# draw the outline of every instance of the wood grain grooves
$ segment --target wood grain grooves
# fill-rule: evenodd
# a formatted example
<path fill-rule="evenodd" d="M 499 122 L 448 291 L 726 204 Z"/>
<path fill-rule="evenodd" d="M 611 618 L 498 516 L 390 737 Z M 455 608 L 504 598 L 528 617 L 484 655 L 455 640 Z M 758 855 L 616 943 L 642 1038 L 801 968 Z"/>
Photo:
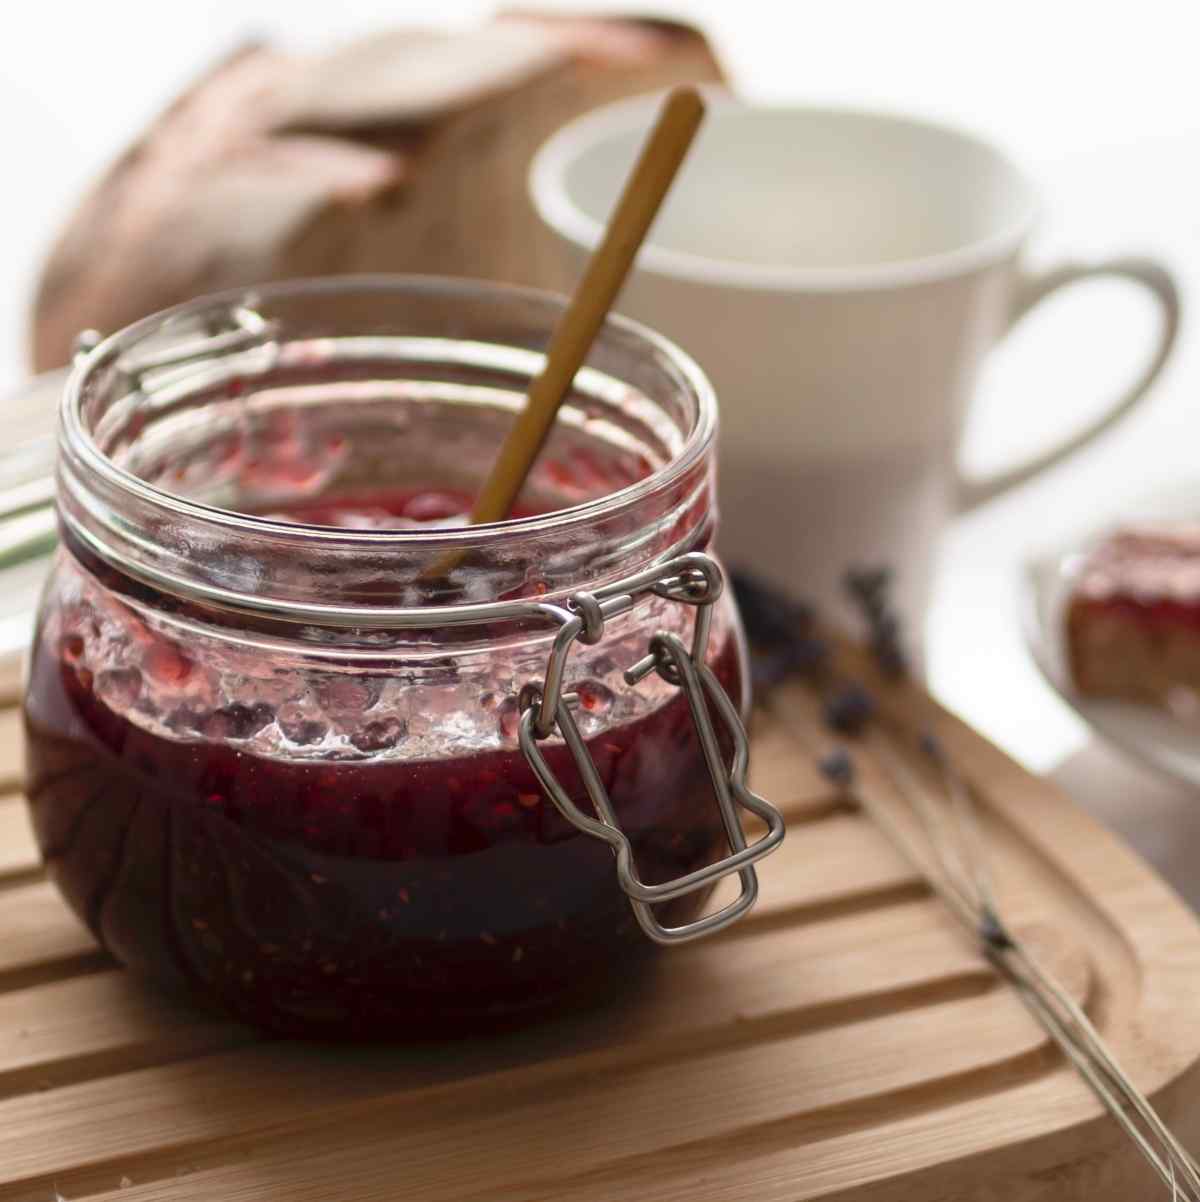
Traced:
<path fill-rule="evenodd" d="M 41 876 L 43 868 L 30 821 L 26 802 L 19 794 L 5 797 L 0 796 L 0 890 L 17 883 L 26 883 Z"/>
<path fill-rule="evenodd" d="M 888 843 L 884 836 L 859 814 L 842 811 L 792 830 L 780 848 L 758 866 L 760 896 L 753 913 L 740 925 L 746 929 L 765 923 L 820 921 L 840 914 L 885 907 L 926 893 L 927 885 Z M 727 879 L 717 889 L 713 906 L 729 901 L 739 888 L 737 880 Z"/>
<path fill-rule="evenodd" d="M 923 902 L 887 915 L 882 929 L 898 953 L 881 964 L 878 958 L 878 915 L 841 920 L 781 944 L 778 936 L 730 940 L 718 962 L 700 948 L 682 949 L 670 972 L 659 975 L 634 1005 L 546 1024 L 516 1038 L 455 1045 L 452 1058 L 444 1048 L 334 1051 L 267 1045 L 11 1100 L 0 1104 L 0 1196 L 17 1197 L 53 1168 L 66 1183 L 69 1168 L 85 1172 L 89 1159 L 126 1164 L 135 1181 L 161 1147 L 197 1161 L 207 1143 L 215 1144 L 208 1158 L 227 1155 L 227 1142 L 241 1132 L 329 1125 L 335 1118 L 356 1131 L 364 1109 L 443 1097 L 484 1098 L 506 1107 L 518 1096 L 536 1099 L 545 1090 L 570 1090 L 570 1081 L 622 1080 L 634 1072 L 656 1074 L 710 1046 L 717 1060 L 753 1054 L 772 1043 L 820 1036 L 842 1006 L 880 1023 L 891 1010 L 889 999 L 924 1011 L 931 1002 L 963 1004 L 991 986 L 977 959 L 956 937 L 932 903 Z M 19 1133 L 32 1127 L 54 1142 L 38 1154 Z"/>
<path fill-rule="evenodd" d="M 208 1016 L 146 988 L 126 973 L 110 970 L 79 978 L 45 984 L 0 995 L 0 1099 L 179 1060 L 248 1043 L 255 1037 L 248 1029 Z"/>
<path fill-rule="evenodd" d="M 127 1071 L 155 1063 L 165 1063 L 250 1041 L 248 1030 L 212 1019 L 154 991 L 124 973 L 106 972 L 94 976 L 0 995 L 0 1099 L 34 1088 L 84 1081 L 111 1071 Z M 974 996 L 996 985 L 990 970 L 965 952 L 947 954 L 947 937 L 926 908 L 912 907 L 887 925 L 898 954 L 926 964 L 931 953 L 945 957 L 946 974 L 926 979 L 894 973 L 873 992 L 864 973 L 866 958 L 841 947 L 840 971 L 864 976 L 858 994 L 840 995 L 836 973 L 810 984 L 808 1004 L 794 1011 L 782 1007 L 775 989 L 761 990 L 754 983 L 778 952 L 760 941 L 738 951 L 737 973 L 748 980 L 739 997 L 738 1011 L 720 1010 L 711 1022 L 702 1013 L 689 1022 L 663 1022 L 661 1032 L 626 1049 L 623 1066 L 680 1055 L 680 1040 L 691 1050 L 727 1047 L 790 1033 L 815 1030 L 944 1001 Z M 599 1016 L 588 1031 L 574 1030 L 577 1054 L 612 1040 L 619 1033 Z M 834 924 L 834 937 L 855 946 L 852 923 Z M 700 989 L 703 976 L 688 970 L 679 982 L 681 988 Z M 806 942 L 838 952 L 827 931 Z"/>
<path fill-rule="evenodd" d="M 998 989 L 998 982 L 982 970 L 890 994 L 864 998 L 847 1007 L 835 1001 L 807 1012 L 796 1021 L 778 1016 L 740 1023 L 710 1041 L 696 1036 L 680 1047 L 666 1042 L 647 1055 L 647 1061 L 672 1070 L 672 1060 L 718 1051 L 735 1052 L 738 1047 L 760 1046 L 802 1032 L 808 1034 L 921 1009 L 937 1004 L 975 998 Z M 271 1124 L 249 1136 L 234 1134 L 160 1152 L 140 1153 L 128 1167 L 119 1162 L 93 1166 L 76 1174 L 58 1174 L 56 1186 L 70 1185 L 72 1199 L 106 1189 L 114 1178 L 134 1177 L 141 1184 L 228 1167 L 252 1149 L 257 1154 L 272 1145 Z M 357 1142 L 360 1118 L 354 1113 L 344 1116 L 344 1137 L 322 1132 L 336 1142 Z M 282 1148 L 307 1142 L 308 1123 L 298 1129 L 287 1129 L 277 1138 Z M 20 1197 L 19 1188 L 41 1188 L 37 1181 L 8 1187 L 0 1185 L 0 1200 Z M 615 1072 L 633 1071 L 645 1064 L 632 1055 L 627 1063 L 609 1070 Z M 580 1075 L 592 1085 L 602 1074 L 586 1072 L 586 1064 L 580 1064 Z M 213 1051 L 212 1047 L 197 1046 L 189 1056 Z M 9 1095 L 4 1092 L 4 1078 L 0 1078 L 0 1100 Z M 143 1065 L 130 1063 L 119 1071 L 130 1071 Z M 379 1098 L 380 1106 L 396 1100 L 386 1096 Z M 103 1057 L 95 1057 L 95 1065 L 103 1066 Z M 975 1082 L 975 1092 L 987 1087 Z M 1043 1054 L 1038 1063 L 1050 1063 Z M 320 1118 L 312 1126 L 323 1127 Z M 90 1070 L 91 1063 L 79 1067 Z M 180 1174 L 182 1164 L 188 1173 Z"/>
<path fill-rule="evenodd" d="M 806 1140 L 809 1121 L 841 1126 L 856 1106 L 896 1108 L 917 1089 L 989 1090 L 988 1071 L 1025 1072 L 1028 1057 L 1046 1046 L 1041 1032 L 1011 995 L 995 989 L 979 996 L 688 1059 L 679 1072 L 652 1066 L 597 1077 L 576 1073 L 547 1080 L 513 1079 L 503 1090 L 437 1091 L 421 1093 L 419 1106 L 396 1110 L 414 1097 L 395 1095 L 349 1106 L 336 1127 L 325 1128 L 320 1148 L 304 1133 L 278 1129 L 258 1141 L 249 1178 L 236 1168 L 208 1170 L 202 1151 L 176 1143 L 178 1157 L 205 1171 L 122 1193 L 128 1202 L 187 1202 L 236 1196 L 246 1199 L 287 1198 L 291 1202 L 324 1202 L 353 1182 L 355 1199 L 395 1197 L 398 1187 L 424 1202 L 490 1192 L 492 1197 L 558 1197 L 562 1178 L 583 1180 L 614 1165 L 667 1154 L 681 1143 L 691 1148 L 726 1140 L 731 1147 L 752 1131 L 765 1130 L 771 1139 Z M 113 1160 L 109 1170 L 139 1180 L 137 1162 Z M 966 1029 L 978 1037 L 948 1044 L 946 1032 Z M 931 1057 L 937 1055 L 938 1070 L 930 1074 Z"/>
<path fill-rule="evenodd" d="M 90 951 L 30 965 L 10 975 L 0 976 L 0 995 L 14 989 L 26 989 L 101 972 L 112 969 L 114 965 L 112 958 L 100 948 L 94 947 Z"/>
<path fill-rule="evenodd" d="M 853 752 L 863 784 L 881 801 L 897 801 L 897 789 L 872 752 L 881 738 L 906 762 L 912 775 L 938 794 L 940 787 L 928 761 L 898 734 L 902 731 L 934 730 L 951 750 L 979 800 L 979 818 L 1000 886 L 1001 902 L 1011 923 L 1030 916 L 1029 901 L 1036 898 L 1033 914 L 1052 915 L 1057 926 L 1085 942 L 1106 966 L 1093 991 L 1093 1017 L 1102 1028 L 1128 1022 L 1133 1008 L 1144 1002 L 1143 954 L 1109 910 L 1108 903 L 1126 889 L 1153 894 L 1159 906 L 1163 888 L 1133 857 L 1114 855 L 1113 837 L 1103 830 L 1090 828 L 1052 785 L 1029 774 L 910 685 L 881 682 L 864 656 L 854 657 L 893 727 L 850 741 L 829 731 L 822 722 L 820 702 L 811 688 L 796 680 L 785 683 L 768 701 L 777 720 L 790 720 L 796 742 L 811 760 L 842 744 Z M 908 804 L 902 801 L 892 807 L 892 818 L 922 845 L 927 834 Z M 1158 933 L 1142 930 L 1141 939 L 1160 943 Z M 1195 934 L 1195 917 L 1188 915 L 1184 920 Z M 1173 920 L 1176 931 L 1182 914 Z"/>
<path fill-rule="evenodd" d="M 21 884 L 0 893 L 0 993 L 111 967 L 111 961 L 80 922 L 68 910 L 50 881 L 39 881 L 29 884 Z"/>
<path fill-rule="evenodd" d="M 968 940 L 869 821 L 837 806 L 812 764 L 829 741 L 809 692 L 783 687 L 777 712 L 755 722 L 756 786 L 785 809 L 792 829 L 783 849 L 761 865 L 761 912 L 717 939 L 673 950 L 624 1004 L 543 1023 L 521 1034 L 444 1046 L 338 1049 L 262 1043 L 168 1003 L 114 972 L 47 883 L 10 879 L 0 893 L 0 1201 L 51 1202 L 56 1192 L 72 1202 L 396 1202 L 610 1202 L 620 1196 L 647 1202 L 920 1202 L 948 1198 L 1122 1202 L 1145 1192 L 1124 1187 L 1137 1160 L 1010 991 L 989 975 Z M 977 789 L 1009 918 L 1092 1011 L 1135 1076 L 1176 1119 L 1200 1114 L 1200 1043 L 1193 1005 L 1200 974 L 1200 931 L 1157 879 L 1041 781 L 1029 777 L 915 691 L 898 685 L 885 698 L 900 720 L 935 724 Z M 884 789 L 868 738 L 855 744 L 865 775 Z M 1103 1179 L 1087 1168 L 1104 1157 Z"/>
<path fill-rule="evenodd" d="M 802 754 L 802 747 L 783 718 L 767 710 L 760 709 L 755 713 L 751 731 L 753 743 L 749 782 L 752 789 L 769 800 L 792 822 L 802 822 L 814 817 L 819 817 L 840 807 L 834 791 L 816 768 L 815 761 Z"/>
<path fill-rule="evenodd" d="M 24 765 L 24 744 L 22 711 L 18 708 L 2 708 L 0 712 L 0 794 L 18 790 L 23 779 Z"/>
<path fill-rule="evenodd" d="M 848 916 L 875 913 L 930 896 L 929 887 L 921 880 L 892 885 L 888 885 L 818 901 L 792 909 L 763 910 L 731 930 L 732 937 L 737 937 L 738 932 L 781 930 L 797 926 L 806 926 Z"/>
<path fill-rule="evenodd" d="M 647 1184 L 657 1177 L 669 1180 L 683 1169 L 694 1176 L 721 1169 L 735 1159 L 743 1162 L 787 1150 L 795 1151 L 861 1130 L 864 1114 L 876 1125 L 938 1111 L 1002 1089 L 1010 1089 L 1039 1079 L 1058 1066 L 1058 1055 L 1050 1045 L 1031 1049 L 1001 1064 L 982 1065 L 934 1082 L 922 1082 L 863 1102 L 855 1099 L 798 1117 L 794 1115 L 732 1131 L 717 1138 L 706 1138 L 615 1161 L 585 1175 L 555 1179 L 552 1196 L 556 1202 L 599 1202 L 616 1196 L 622 1182 L 634 1180 Z M 537 1183 L 516 1183 L 505 1188 L 457 1198 L 454 1202 L 529 1202 Z"/>

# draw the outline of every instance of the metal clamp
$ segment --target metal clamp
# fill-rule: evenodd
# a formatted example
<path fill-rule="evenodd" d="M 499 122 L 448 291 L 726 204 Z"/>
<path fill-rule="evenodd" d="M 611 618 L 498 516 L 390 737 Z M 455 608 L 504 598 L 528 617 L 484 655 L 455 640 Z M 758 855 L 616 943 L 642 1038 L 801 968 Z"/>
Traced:
<path fill-rule="evenodd" d="M 724 579 L 716 562 L 703 553 L 692 553 L 598 591 L 573 595 L 565 608 L 555 607 L 560 624 L 543 685 L 528 685 L 521 694 L 520 747 L 542 787 L 561 814 L 579 830 L 607 843 L 616 856 L 618 880 L 643 931 L 655 942 L 674 945 L 727 927 L 754 905 L 759 887 L 753 864 L 776 848 L 784 838 L 784 822 L 777 810 L 747 788 L 748 737 L 735 706 L 705 661 L 713 606 L 721 594 Z M 567 656 L 575 640 L 594 645 L 602 639 L 607 619 L 629 611 L 640 597 L 653 593 L 697 608 L 691 649 L 672 633 L 660 632 L 650 639 L 649 653 L 624 673 L 625 681 L 633 686 L 653 672 L 685 692 L 731 852 L 721 860 L 665 883 L 650 885 L 638 878 L 630 840 L 620 826 L 599 773 L 571 712 L 576 696 L 562 691 Z M 650 906 L 701 890 L 734 873 L 741 881 L 741 894 L 718 911 L 678 927 L 666 927 L 657 920 Z M 586 815 L 573 801 L 551 769 L 538 743 L 558 730 L 578 768 L 595 816 Z M 737 809 L 739 805 L 763 820 L 769 828 L 754 844 L 748 846 Z M 714 709 L 733 743 L 733 759 L 727 769 L 712 718 Z"/>
<path fill-rule="evenodd" d="M 142 377 L 156 370 L 182 365 L 197 359 L 206 359 L 214 355 L 240 350 L 263 343 L 273 336 L 277 328 L 275 323 L 263 317 L 255 307 L 257 299 L 249 293 L 240 304 L 232 305 L 229 310 L 205 314 L 208 329 L 193 338 L 181 338 L 157 349 L 130 350 L 121 355 L 117 367 L 140 384 Z M 85 330 L 80 339 L 92 333 Z"/>

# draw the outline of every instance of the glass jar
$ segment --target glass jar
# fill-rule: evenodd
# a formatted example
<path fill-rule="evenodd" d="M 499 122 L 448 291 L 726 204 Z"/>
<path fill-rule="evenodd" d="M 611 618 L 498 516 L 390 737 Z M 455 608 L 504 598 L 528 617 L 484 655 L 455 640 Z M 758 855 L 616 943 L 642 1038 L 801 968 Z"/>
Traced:
<path fill-rule="evenodd" d="M 342 278 L 212 297 L 142 321 L 82 355 L 66 391 L 60 425 L 60 549 L 40 607 L 26 698 L 28 794 L 40 849 L 63 895 L 118 961 L 261 1026 L 287 1033 L 357 1037 L 471 1030 L 603 989 L 652 948 L 722 926 L 754 901 L 754 861 L 783 837 L 778 815 L 744 788 L 746 747 L 735 706 L 747 704 L 743 648 L 733 604 L 707 551 L 714 530 L 714 401 L 704 376 L 672 345 L 621 319 L 606 324 L 509 521 L 468 528 L 461 519 L 535 373 L 562 304 L 535 292 L 430 278 Z M 742 889 L 720 912 L 696 919 L 714 880 L 739 875 Z M 768 821 L 767 833 L 748 849 L 735 810 L 741 804 Z"/>

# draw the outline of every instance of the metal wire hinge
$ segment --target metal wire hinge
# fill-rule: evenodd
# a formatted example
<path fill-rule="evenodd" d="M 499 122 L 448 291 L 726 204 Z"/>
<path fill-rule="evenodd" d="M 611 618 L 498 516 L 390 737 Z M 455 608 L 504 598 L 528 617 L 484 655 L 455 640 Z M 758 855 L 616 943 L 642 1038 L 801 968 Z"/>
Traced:
<path fill-rule="evenodd" d="M 168 330 L 175 336 L 162 342 L 156 349 L 136 349 L 125 351 L 117 361 L 118 368 L 140 386 L 144 375 L 159 369 L 173 367 L 218 354 L 241 350 L 264 343 L 275 335 L 278 324 L 265 318 L 257 311 L 258 297 L 248 292 L 240 303 L 233 304 L 226 310 L 214 310 L 200 315 L 205 328 L 191 337 L 182 337 L 179 330 Z M 72 362 L 76 367 L 105 340 L 101 331 L 89 328 L 79 332 L 72 343 Z"/>
<path fill-rule="evenodd" d="M 776 848 L 784 838 L 784 822 L 777 810 L 746 787 L 749 741 L 736 707 L 706 662 L 713 606 L 722 594 L 723 576 L 715 561 L 703 553 L 691 553 L 595 592 L 575 593 L 565 607 L 552 607 L 560 625 L 543 684 L 526 686 L 521 695 L 520 746 L 544 791 L 563 816 L 579 830 L 607 843 L 616 857 L 618 879 L 644 932 L 657 943 L 670 944 L 691 940 L 729 925 L 753 907 L 759 889 L 753 864 Z M 638 878 L 631 842 L 620 826 L 604 784 L 572 714 L 573 694 L 562 691 L 568 654 L 576 639 L 591 646 L 602 639 L 607 620 L 632 609 L 636 601 L 649 593 L 697 608 L 691 648 L 673 633 L 661 632 L 651 637 L 648 654 L 624 673 L 627 684 L 635 685 L 653 672 L 685 692 L 731 852 L 716 862 L 667 882 L 650 885 Z M 741 879 L 740 895 L 716 912 L 675 928 L 660 924 L 651 906 L 699 891 L 734 873 Z M 557 730 L 577 765 L 594 817 L 578 807 L 553 773 L 538 743 Z M 738 811 L 739 805 L 767 823 L 767 832 L 748 846 Z M 732 760 L 727 767 L 713 720 L 714 711 L 733 745 Z"/>

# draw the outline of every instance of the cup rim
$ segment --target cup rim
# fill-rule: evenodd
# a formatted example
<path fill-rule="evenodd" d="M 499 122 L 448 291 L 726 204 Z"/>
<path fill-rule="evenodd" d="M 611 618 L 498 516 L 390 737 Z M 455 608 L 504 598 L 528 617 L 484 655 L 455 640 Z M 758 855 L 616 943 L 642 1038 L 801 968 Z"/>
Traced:
<path fill-rule="evenodd" d="M 986 138 L 958 126 L 907 113 L 849 105 L 752 103 L 719 88 L 704 88 L 711 114 L 732 109 L 791 113 L 805 116 L 862 118 L 894 126 L 905 126 L 971 145 L 990 156 L 1019 183 L 1025 198 L 1019 216 L 986 236 L 950 250 L 904 260 L 839 267 L 778 266 L 739 261 L 666 248 L 653 242 L 653 232 L 638 254 L 637 269 L 643 273 L 715 287 L 814 294 L 882 290 L 954 278 L 1005 259 L 1019 248 L 1038 216 L 1037 190 L 1030 175 L 1008 153 Z M 567 172 L 588 149 L 611 135 L 649 127 L 648 115 L 660 106 L 663 90 L 603 105 L 567 123 L 547 139 L 534 155 L 526 180 L 532 204 L 544 224 L 569 243 L 588 253 L 594 249 L 603 237 L 604 224 L 583 211 L 571 199 L 565 184 Z"/>

